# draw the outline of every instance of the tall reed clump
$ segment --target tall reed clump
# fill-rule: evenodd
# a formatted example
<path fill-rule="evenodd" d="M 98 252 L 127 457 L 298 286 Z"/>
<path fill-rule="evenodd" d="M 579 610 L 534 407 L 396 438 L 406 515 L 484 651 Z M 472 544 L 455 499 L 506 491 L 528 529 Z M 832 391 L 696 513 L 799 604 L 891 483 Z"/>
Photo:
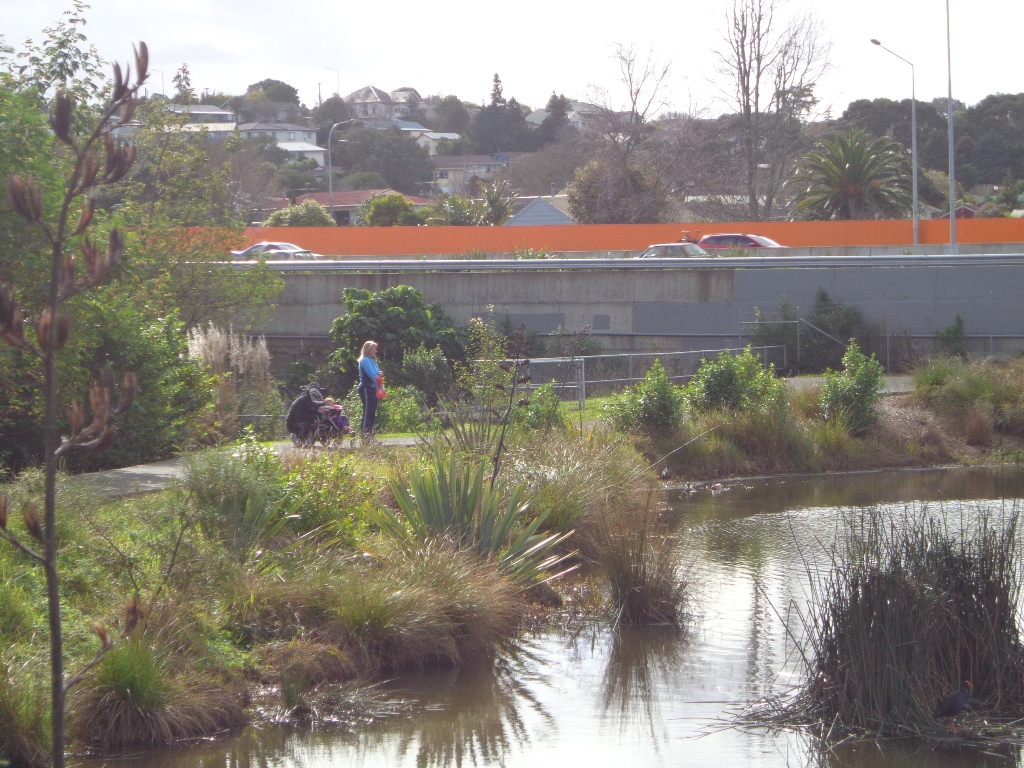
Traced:
<path fill-rule="evenodd" d="M 692 584 L 680 558 L 679 541 L 662 520 L 659 511 L 653 508 L 649 498 L 647 504 L 615 512 L 605 510 L 595 516 L 592 528 L 598 566 L 608 582 L 610 593 L 610 608 L 616 624 L 621 623 L 632 625 L 657 624 L 678 627 L 682 625 L 692 593 Z"/>
<path fill-rule="evenodd" d="M 835 732 L 873 733 L 884 736 L 924 735 L 944 727 L 931 716 L 936 699 L 968 679 L 974 683 L 973 698 L 994 715 L 1018 713 L 1024 704 L 1024 651 L 1015 615 L 1020 593 L 1020 546 L 1017 541 L 1018 517 L 1016 510 L 998 515 L 982 509 L 972 521 L 962 517 L 958 528 L 951 529 L 944 520 L 919 509 L 897 519 L 876 508 L 847 519 L 845 536 L 832 554 L 833 568 L 812 594 L 805 658 L 809 665 L 807 681 L 783 717 L 819 724 Z"/>

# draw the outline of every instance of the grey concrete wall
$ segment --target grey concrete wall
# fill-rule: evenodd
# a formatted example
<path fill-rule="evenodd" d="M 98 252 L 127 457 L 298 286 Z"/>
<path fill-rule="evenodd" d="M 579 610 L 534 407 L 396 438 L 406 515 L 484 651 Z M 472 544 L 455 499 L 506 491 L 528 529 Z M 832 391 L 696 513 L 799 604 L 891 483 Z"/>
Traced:
<path fill-rule="evenodd" d="M 517 326 L 520 322 L 541 333 L 587 329 L 609 350 L 691 350 L 733 345 L 746 331 L 742 323 L 754 320 L 756 306 L 771 312 L 786 298 L 806 317 L 820 288 L 836 300 L 854 305 L 887 336 L 907 335 L 927 340 L 961 314 L 968 334 L 977 337 L 974 347 L 998 353 L 1024 349 L 1024 266 L 958 266 L 857 267 L 601 270 L 550 272 L 286 273 L 286 287 L 270 320 L 248 330 L 266 335 L 275 355 L 297 357 L 322 351 L 332 321 L 345 311 L 341 292 L 348 286 L 377 291 L 397 285 L 411 285 L 421 291 L 427 302 L 439 302 L 457 325 L 467 324 L 472 317 L 486 316 L 491 305 L 498 319 L 507 314 Z"/>

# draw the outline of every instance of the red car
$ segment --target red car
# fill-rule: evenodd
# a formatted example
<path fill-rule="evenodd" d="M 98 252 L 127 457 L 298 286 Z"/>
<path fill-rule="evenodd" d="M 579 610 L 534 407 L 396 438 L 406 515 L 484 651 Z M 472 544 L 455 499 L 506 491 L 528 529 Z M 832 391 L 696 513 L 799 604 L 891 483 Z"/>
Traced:
<path fill-rule="evenodd" d="M 746 234 L 711 234 L 701 237 L 698 243 L 700 247 L 706 249 L 735 248 L 741 249 L 756 248 L 782 248 L 786 247 L 765 236 Z"/>

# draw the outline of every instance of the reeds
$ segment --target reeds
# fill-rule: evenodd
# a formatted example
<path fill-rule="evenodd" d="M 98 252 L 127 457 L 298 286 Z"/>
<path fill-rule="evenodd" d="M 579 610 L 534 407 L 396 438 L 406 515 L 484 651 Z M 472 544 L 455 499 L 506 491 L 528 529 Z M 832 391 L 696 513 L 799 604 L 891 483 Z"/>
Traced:
<path fill-rule="evenodd" d="M 34 674 L 16 674 L 0 659 L 0 754 L 6 757 L 16 768 L 44 768 L 50 763 L 48 757 L 50 722 L 47 694 L 48 690 Z"/>
<path fill-rule="evenodd" d="M 822 583 L 813 590 L 805 652 L 809 675 L 798 696 L 783 710 L 781 720 L 817 723 L 835 733 L 871 733 L 884 736 L 928 735 L 945 726 L 931 716 L 936 698 L 970 679 L 974 684 L 975 706 L 993 713 L 1018 712 L 1024 704 L 1024 651 L 1014 613 L 1021 593 L 1017 510 L 998 515 L 982 510 L 972 521 L 962 518 L 957 529 L 925 511 L 910 510 L 895 520 L 877 508 L 848 518 L 841 544 L 834 550 L 832 568 Z"/>
<path fill-rule="evenodd" d="M 610 610 L 616 624 L 659 624 L 677 627 L 682 625 L 692 593 L 692 584 L 680 558 L 678 537 L 671 533 L 648 498 L 647 504 L 635 504 L 632 508 L 614 513 L 606 511 L 597 514 L 590 529 L 594 542 L 598 566 L 608 582 L 610 593 Z"/>

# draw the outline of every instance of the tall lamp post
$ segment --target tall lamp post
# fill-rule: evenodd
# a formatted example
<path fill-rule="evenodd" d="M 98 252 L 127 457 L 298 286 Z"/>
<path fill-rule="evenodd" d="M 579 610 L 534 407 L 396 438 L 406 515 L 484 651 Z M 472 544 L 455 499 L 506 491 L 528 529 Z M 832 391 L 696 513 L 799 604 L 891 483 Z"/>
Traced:
<path fill-rule="evenodd" d="M 334 218 L 333 205 L 333 177 L 332 154 L 332 139 L 333 131 L 338 127 L 352 122 L 352 120 L 345 120 L 332 125 L 329 131 L 327 146 L 328 170 L 329 195 L 328 202 L 328 210 L 332 218 Z"/>
<path fill-rule="evenodd" d="M 871 39 L 871 43 L 881 48 L 910 66 L 912 77 L 912 108 L 911 112 L 912 122 L 912 189 L 913 241 L 914 245 L 919 245 L 919 215 L 918 192 L 918 160 L 917 143 L 915 71 L 913 63 L 881 44 L 878 39 Z"/>
<path fill-rule="evenodd" d="M 948 92 L 947 103 L 948 151 L 950 222 L 950 242 L 951 248 L 957 244 L 956 225 L 956 210 L 954 152 L 955 145 L 954 138 L 954 121 L 951 76 L 951 58 L 950 25 L 949 0 L 946 0 Z"/>

